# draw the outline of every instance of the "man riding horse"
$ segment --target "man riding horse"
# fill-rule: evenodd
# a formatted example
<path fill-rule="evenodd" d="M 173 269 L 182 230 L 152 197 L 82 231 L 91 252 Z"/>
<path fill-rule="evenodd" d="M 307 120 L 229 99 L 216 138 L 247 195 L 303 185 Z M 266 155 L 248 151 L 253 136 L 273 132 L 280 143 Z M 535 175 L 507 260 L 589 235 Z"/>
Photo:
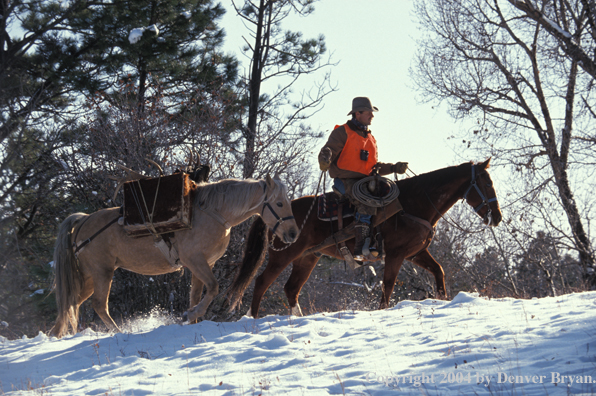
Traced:
<path fill-rule="evenodd" d="M 374 116 L 373 112 L 377 112 L 378 108 L 373 105 L 368 97 L 355 97 L 352 102 L 352 110 L 347 114 L 353 117 L 344 125 L 336 126 L 330 135 L 327 142 L 320 152 L 318 158 L 320 169 L 324 172 L 329 170 L 329 174 L 334 180 L 334 190 L 340 194 L 346 196 L 356 209 L 355 218 L 355 237 L 354 260 L 364 262 L 363 245 L 370 232 L 371 217 L 376 214 L 377 209 L 361 202 L 354 197 L 352 189 L 357 181 L 372 174 L 376 170 L 380 176 L 393 173 L 404 174 L 408 167 L 408 162 L 398 162 L 394 164 L 378 162 L 378 153 L 376 141 L 368 127 L 371 123 Z"/>

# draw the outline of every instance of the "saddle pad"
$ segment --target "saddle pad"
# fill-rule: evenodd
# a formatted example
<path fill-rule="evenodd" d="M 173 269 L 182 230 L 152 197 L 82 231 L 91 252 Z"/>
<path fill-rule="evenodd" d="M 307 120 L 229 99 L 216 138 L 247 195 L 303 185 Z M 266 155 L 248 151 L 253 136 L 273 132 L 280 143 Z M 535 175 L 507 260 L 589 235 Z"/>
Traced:
<path fill-rule="evenodd" d="M 128 182 L 123 185 L 124 199 L 124 229 L 129 236 L 138 237 L 152 235 L 145 223 L 150 221 L 150 214 L 153 213 L 152 223 L 158 234 L 172 232 L 191 228 L 194 185 L 187 174 L 181 172 L 159 178 L 154 178 Z"/>
<path fill-rule="evenodd" d="M 351 217 L 354 215 L 355 209 L 347 200 L 342 201 L 341 202 L 336 193 L 332 192 L 327 193 L 323 194 L 318 197 L 318 218 L 323 221 L 333 221 L 338 219 L 338 211 L 339 205 L 342 205 L 342 210 L 343 218 Z"/>

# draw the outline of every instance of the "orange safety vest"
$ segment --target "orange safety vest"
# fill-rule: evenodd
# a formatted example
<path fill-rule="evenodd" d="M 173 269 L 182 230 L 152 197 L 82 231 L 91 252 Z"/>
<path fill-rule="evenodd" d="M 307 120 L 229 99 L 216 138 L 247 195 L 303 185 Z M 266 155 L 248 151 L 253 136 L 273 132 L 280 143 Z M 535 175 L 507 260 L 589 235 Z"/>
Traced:
<path fill-rule="evenodd" d="M 343 124 L 347 134 L 347 140 L 343 148 L 337 161 L 337 166 L 341 169 L 360 173 L 368 176 L 372 172 L 373 168 L 378 162 L 377 146 L 375 138 L 369 133 L 366 138 L 349 128 L 347 124 Z M 360 156 L 361 150 L 367 150 L 369 153 L 367 161 L 362 160 Z M 340 126 L 336 126 L 335 129 L 339 127 Z"/>

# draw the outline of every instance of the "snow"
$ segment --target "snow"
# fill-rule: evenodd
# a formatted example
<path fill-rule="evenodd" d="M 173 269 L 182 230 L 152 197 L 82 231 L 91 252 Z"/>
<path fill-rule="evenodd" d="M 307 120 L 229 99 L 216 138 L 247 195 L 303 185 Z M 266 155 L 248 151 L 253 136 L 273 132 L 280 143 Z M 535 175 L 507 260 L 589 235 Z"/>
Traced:
<path fill-rule="evenodd" d="M 560 34 L 563 36 L 568 39 L 572 39 L 572 35 L 568 32 L 564 30 L 558 25 L 554 22 L 548 18 L 542 15 L 542 19 L 555 30 Z"/>
<path fill-rule="evenodd" d="M 158 26 L 154 24 L 146 28 L 145 27 L 137 28 L 132 29 L 129 34 L 128 39 L 131 44 L 135 44 L 139 42 L 142 37 L 144 32 L 147 31 L 153 32 L 155 36 L 159 36 L 159 31 Z"/>
<path fill-rule="evenodd" d="M 389 309 L 377 311 L 348 311 L 316 314 L 304 317 L 274 315 L 259 319 L 244 317 L 236 322 L 203 322 L 192 325 L 164 324 L 165 316 L 157 316 L 130 323 L 125 334 L 104 334 L 87 329 L 76 335 L 57 340 L 40 333 L 36 338 L 10 341 L 0 338 L 0 395 L 81 395 L 86 394 L 145 395 L 149 394 L 170 395 L 277 395 L 281 394 L 298 395 L 348 394 L 371 395 L 416 394 L 441 395 L 543 395 L 592 394 L 596 389 L 596 291 L 527 300 L 508 298 L 490 300 L 471 293 L 460 293 L 451 300 L 404 301 Z"/>
<path fill-rule="evenodd" d="M 64 161 L 60 159 L 59 161 L 63 169 L 67 171 L 69 170 L 69 168 L 68 164 Z"/>
<path fill-rule="evenodd" d="M 153 24 L 147 28 L 147 31 L 150 31 L 154 33 L 156 37 L 158 34 L 159 36 L 159 30 L 157 26 L 158 25 Z"/>
<path fill-rule="evenodd" d="M 42 295 L 44 293 L 44 289 L 39 289 L 35 291 L 28 297 L 33 297 L 35 295 Z"/>
<path fill-rule="evenodd" d="M 128 39 L 131 44 L 136 44 L 142 37 L 145 28 L 135 28 L 130 31 Z"/>

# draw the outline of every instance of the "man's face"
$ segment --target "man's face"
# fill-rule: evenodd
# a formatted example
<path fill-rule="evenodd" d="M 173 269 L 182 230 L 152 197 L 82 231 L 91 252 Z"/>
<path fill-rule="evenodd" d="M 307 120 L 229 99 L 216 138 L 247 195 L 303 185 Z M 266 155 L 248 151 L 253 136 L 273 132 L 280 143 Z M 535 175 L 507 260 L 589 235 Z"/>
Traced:
<path fill-rule="evenodd" d="M 374 115 L 372 111 L 365 111 L 361 112 L 356 112 L 355 114 L 355 118 L 361 123 L 366 126 L 372 125 L 371 124 L 372 120 L 374 117 Z"/>

